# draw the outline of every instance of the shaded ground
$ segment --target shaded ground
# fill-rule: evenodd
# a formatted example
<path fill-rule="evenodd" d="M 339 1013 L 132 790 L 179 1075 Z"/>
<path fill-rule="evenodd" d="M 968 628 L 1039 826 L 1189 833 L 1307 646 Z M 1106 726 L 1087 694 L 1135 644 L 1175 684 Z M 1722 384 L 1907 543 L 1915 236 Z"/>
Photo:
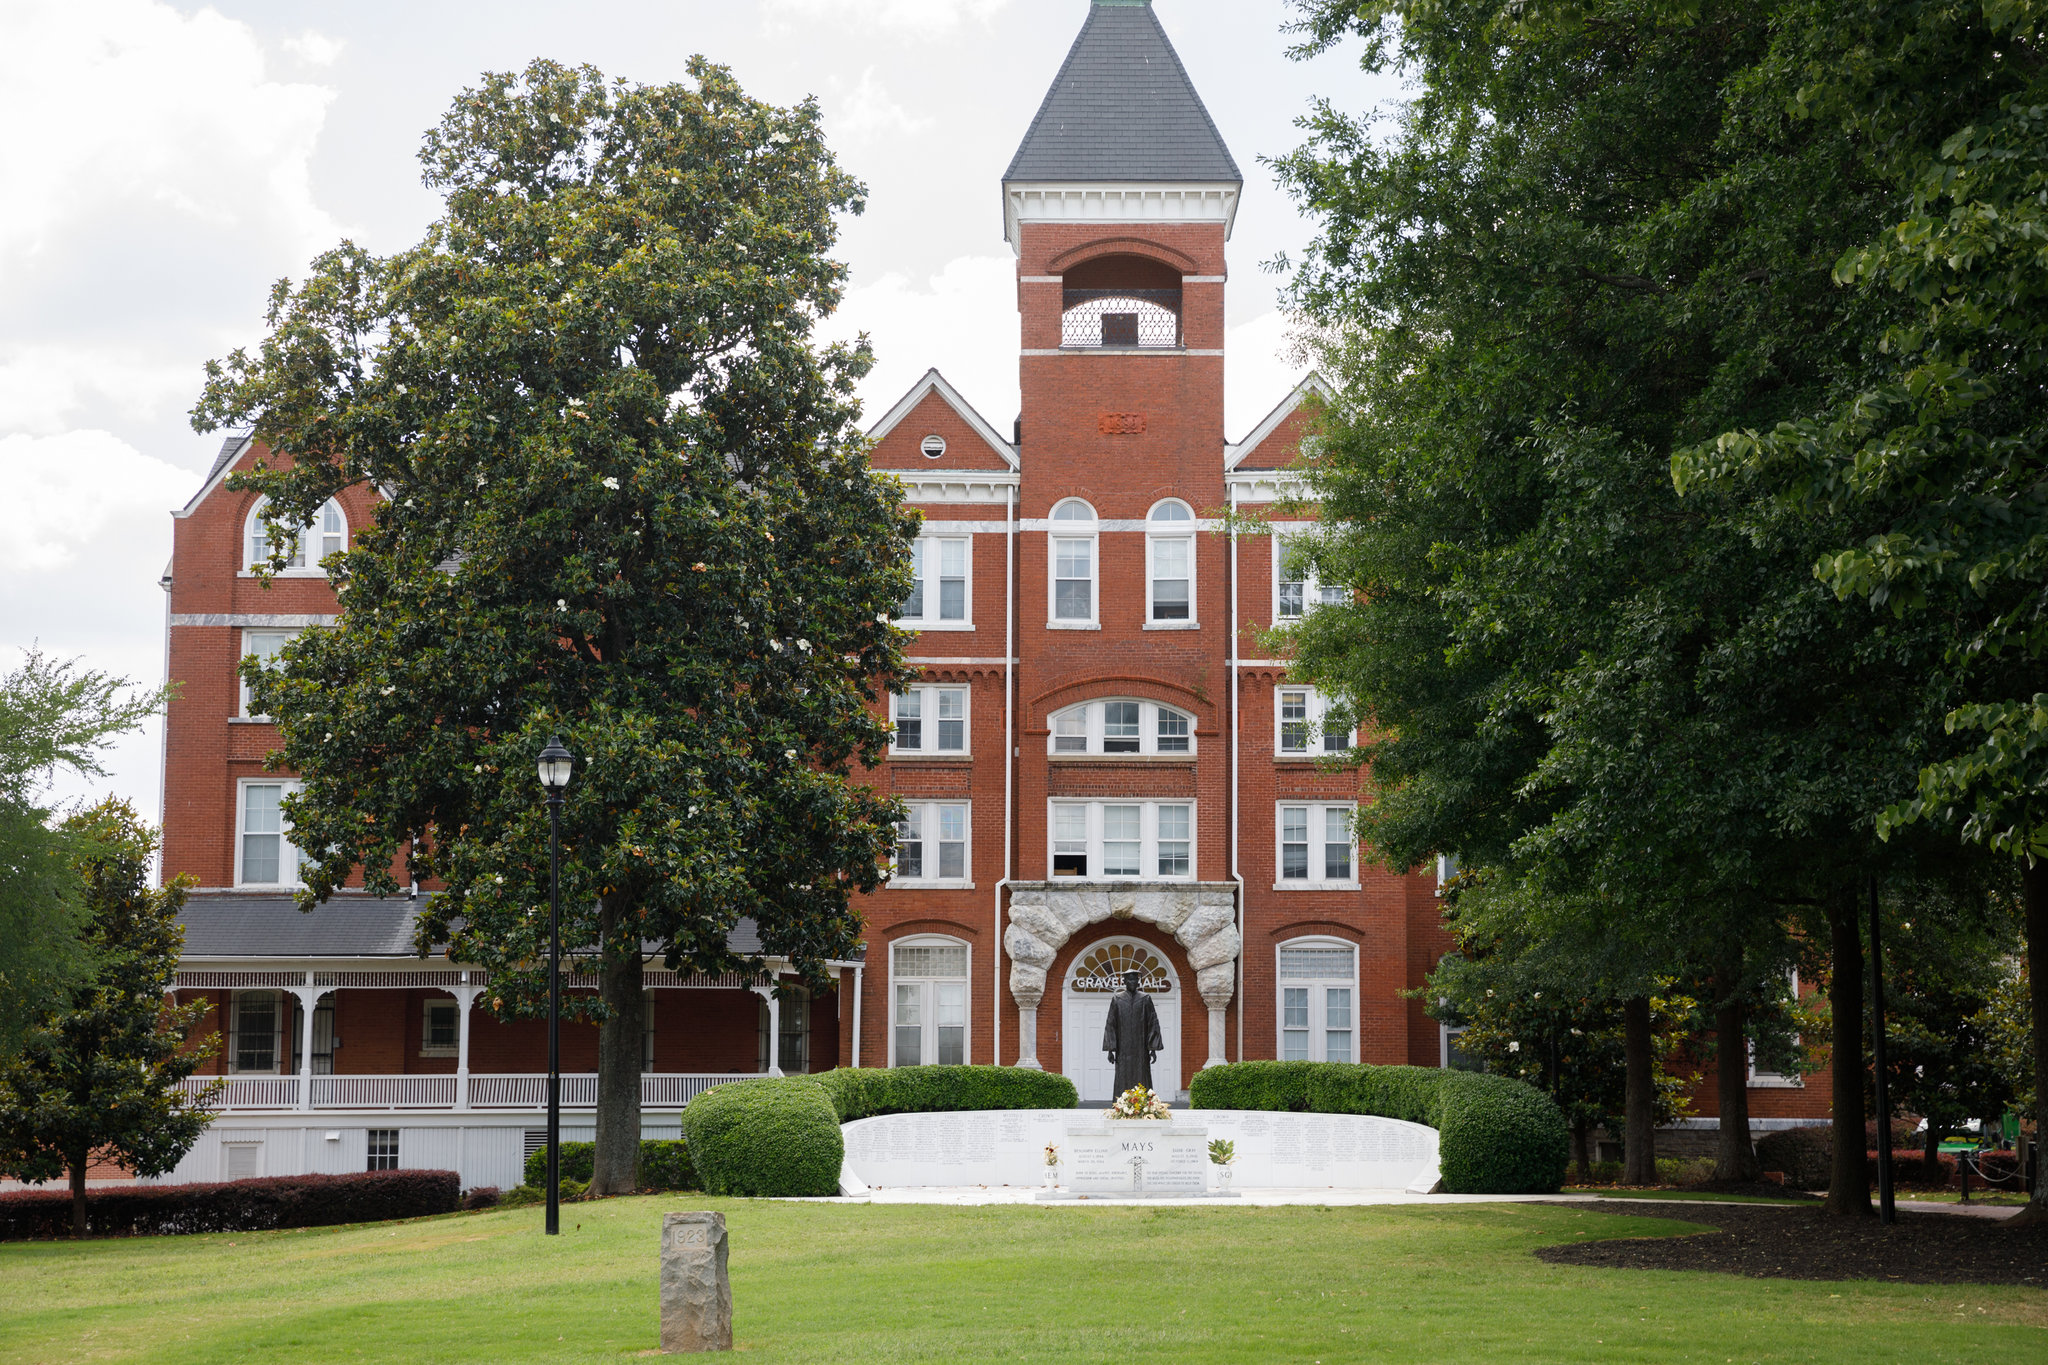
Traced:
<path fill-rule="evenodd" d="M 1535 1256 L 1550 1263 L 1619 1268 L 1706 1271 L 1765 1278 L 2048 1287 L 2048 1226 L 2014 1230 L 1981 1218 L 1915 1210 L 1888 1227 L 1874 1219 L 1827 1219 L 1817 1209 L 1687 1204 L 1682 1215 L 1687 1222 L 1713 1225 L 1719 1231 L 1682 1237 L 1656 1236 L 1536 1248 Z M 1671 1218 L 1674 1207 L 1644 1203 L 1635 1207 L 1615 1201 L 1600 1205 L 1603 1212 L 1648 1218 Z"/>

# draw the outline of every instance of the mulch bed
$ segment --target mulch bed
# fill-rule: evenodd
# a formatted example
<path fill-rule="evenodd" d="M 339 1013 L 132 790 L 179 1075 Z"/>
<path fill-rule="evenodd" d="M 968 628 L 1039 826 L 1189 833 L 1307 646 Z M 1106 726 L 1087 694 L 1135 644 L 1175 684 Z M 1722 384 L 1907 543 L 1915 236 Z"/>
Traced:
<path fill-rule="evenodd" d="M 1889 1228 L 1873 1218 L 1827 1218 L 1816 1209 L 1614 1200 L 1592 1205 L 1581 1203 L 1552 1205 L 1581 1211 L 1676 1220 L 1714 1226 L 1717 1232 L 1684 1236 L 1600 1241 L 1538 1248 L 1535 1256 L 1552 1263 L 1602 1267 L 1720 1272 L 1754 1277 L 1811 1280 L 1870 1280 L 1928 1284 L 2005 1284 L 2048 1287 L 2048 1225 L 2014 1229 L 1983 1218 L 1908 1210 Z"/>

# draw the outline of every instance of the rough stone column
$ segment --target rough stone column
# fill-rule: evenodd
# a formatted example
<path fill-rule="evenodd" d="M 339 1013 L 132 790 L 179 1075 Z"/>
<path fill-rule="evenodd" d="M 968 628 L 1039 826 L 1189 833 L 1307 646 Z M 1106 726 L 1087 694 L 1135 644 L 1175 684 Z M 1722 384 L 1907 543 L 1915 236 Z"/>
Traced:
<path fill-rule="evenodd" d="M 1233 960 L 1202 969 L 1197 975 L 1197 989 L 1209 1009 L 1208 1056 L 1203 1065 L 1203 1069 L 1227 1063 L 1227 1010 L 1235 995 L 1235 964 Z"/>
<path fill-rule="evenodd" d="M 721 1212 L 693 1211 L 666 1213 L 662 1232 L 660 1289 L 662 1353 L 668 1354 L 731 1350 L 733 1346 L 731 1291 L 727 1263 L 728 1257 L 727 1230 Z"/>

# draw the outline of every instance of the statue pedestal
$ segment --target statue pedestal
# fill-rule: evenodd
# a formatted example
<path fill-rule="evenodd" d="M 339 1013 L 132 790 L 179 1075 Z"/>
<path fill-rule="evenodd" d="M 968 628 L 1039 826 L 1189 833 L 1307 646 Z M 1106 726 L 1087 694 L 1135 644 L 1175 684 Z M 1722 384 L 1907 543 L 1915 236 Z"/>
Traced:
<path fill-rule="evenodd" d="M 1207 1126 L 1180 1120 L 1103 1120 L 1091 1125 L 1068 1127 L 1066 1153 L 1067 1187 L 1062 1191 L 1040 1193 L 1039 1199 L 1134 1198 L 1236 1198 L 1233 1192 L 1210 1191 L 1208 1184 Z"/>

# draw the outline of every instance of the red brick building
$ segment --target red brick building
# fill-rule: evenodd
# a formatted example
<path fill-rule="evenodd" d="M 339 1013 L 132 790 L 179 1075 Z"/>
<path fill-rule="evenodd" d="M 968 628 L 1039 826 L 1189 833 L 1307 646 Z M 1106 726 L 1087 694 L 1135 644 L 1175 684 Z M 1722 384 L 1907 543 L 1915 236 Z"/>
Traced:
<path fill-rule="evenodd" d="M 834 968 L 837 990 L 790 1007 L 757 982 L 651 973 L 644 1089 L 649 1135 L 674 1134 L 679 1105 L 717 1079 L 790 1070 L 968 1061 L 1063 1069 L 1089 1100 L 1109 1098 L 1100 1034 L 1113 978 L 1136 965 L 1159 1004 L 1166 1039 L 1157 1088 L 1178 1092 L 1207 1063 L 1274 1057 L 1443 1065 L 1445 1034 L 1408 998 L 1445 948 L 1432 875 L 1397 876 L 1362 865 L 1350 829 L 1359 775 L 1332 762 L 1352 737 L 1324 730 L 1322 702 L 1260 644 L 1264 632 L 1315 610 L 1325 589 L 1291 572 L 1272 535 L 1231 534 L 1222 514 L 1268 508 L 1294 487 L 1305 383 L 1239 442 L 1224 430 L 1225 280 L 1242 176 L 1147 3 L 1098 0 L 1001 185 L 1006 236 L 1016 255 L 1023 410 L 1005 433 L 931 371 L 873 427 L 873 466 L 899 477 L 926 520 L 915 558 L 919 587 L 903 609 L 921 682 L 893 703 L 897 742 L 875 780 L 909 803 L 896 878 L 866 903 L 865 953 Z M 169 591 L 167 672 L 184 686 L 167 724 L 164 868 L 196 876 L 180 996 L 212 1003 L 230 1086 L 226 1114 L 173 1178 L 423 1165 L 459 1167 L 471 1183 L 510 1184 L 538 1126 L 544 1047 L 539 1023 L 496 1023 L 472 1008 L 483 974 L 411 954 L 415 900 L 341 896 L 309 917 L 292 908 L 295 856 L 277 806 L 290 781 L 262 769 L 273 731 L 246 708 L 235 661 L 332 621 L 336 600 L 316 565 L 373 512 L 367 491 L 344 495 L 305 536 L 305 565 L 264 584 L 256 499 L 223 486 L 259 452 L 236 439 L 178 520 Z M 564 1037 L 572 1138 L 594 1102 L 595 1029 L 570 1025 Z"/>

